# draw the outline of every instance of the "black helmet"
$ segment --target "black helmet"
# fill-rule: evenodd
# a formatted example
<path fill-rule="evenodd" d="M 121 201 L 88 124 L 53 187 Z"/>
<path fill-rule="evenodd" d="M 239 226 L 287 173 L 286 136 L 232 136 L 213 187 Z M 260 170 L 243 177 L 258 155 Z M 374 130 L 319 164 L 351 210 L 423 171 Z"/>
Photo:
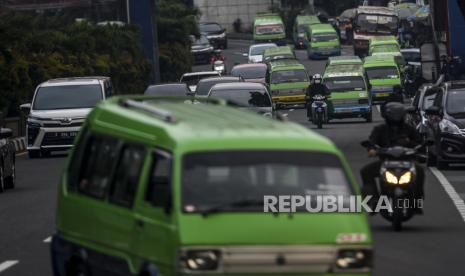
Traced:
<path fill-rule="evenodd" d="M 391 123 L 399 123 L 403 122 L 404 119 L 406 114 L 406 110 L 403 104 L 396 102 L 390 102 L 385 105 L 383 117 L 385 118 L 386 122 Z"/>

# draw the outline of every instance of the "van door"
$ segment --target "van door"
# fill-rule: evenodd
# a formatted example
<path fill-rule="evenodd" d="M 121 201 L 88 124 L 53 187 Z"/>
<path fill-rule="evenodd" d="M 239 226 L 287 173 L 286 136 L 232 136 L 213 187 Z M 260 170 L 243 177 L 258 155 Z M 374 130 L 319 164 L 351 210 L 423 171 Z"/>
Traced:
<path fill-rule="evenodd" d="M 135 253 L 156 266 L 159 271 L 162 275 L 170 274 L 169 270 L 173 268 L 173 262 L 175 261 L 177 242 L 175 234 L 177 229 L 174 223 L 173 214 L 173 193 L 175 190 L 172 185 L 173 175 L 172 173 L 173 169 L 171 154 L 166 151 L 160 150 L 154 150 L 150 157 L 150 163 L 144 174 L 145 184 L 138 194 L 136 206 L 136 223 L 137 227 L 133 247 Z"/>

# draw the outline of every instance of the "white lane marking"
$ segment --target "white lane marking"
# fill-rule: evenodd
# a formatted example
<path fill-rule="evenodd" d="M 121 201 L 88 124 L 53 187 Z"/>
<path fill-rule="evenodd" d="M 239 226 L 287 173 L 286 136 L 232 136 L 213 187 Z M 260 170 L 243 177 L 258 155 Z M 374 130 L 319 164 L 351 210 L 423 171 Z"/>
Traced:
<path fill-rule="evenodd" d="M 430 168 L 431 172 L 433 173 L 445 190 L 453 202 L 463 219 L 465 222 L 465 203 L 464 201 L 456 191 L 454 188 L 447 179 L 437 168 L 431 167 Z"/>
<path fill-rule="evenodd" d="M 15 265 L 20 262 L 17 260 L 10 260 L 6 261 L 0 264 L 0 272 L 2 272 Z"/>
<path fill-rule="evenodd" d="M 376 105 L 376 107 L 379 113 L 381 113 L 381 110 L 380 105 Z"/>
<path fill-rule="evenodd" d="M 50 243 L 51 241 L 51 236 L 48 237 L 42 241 L 45 243 Z"/>

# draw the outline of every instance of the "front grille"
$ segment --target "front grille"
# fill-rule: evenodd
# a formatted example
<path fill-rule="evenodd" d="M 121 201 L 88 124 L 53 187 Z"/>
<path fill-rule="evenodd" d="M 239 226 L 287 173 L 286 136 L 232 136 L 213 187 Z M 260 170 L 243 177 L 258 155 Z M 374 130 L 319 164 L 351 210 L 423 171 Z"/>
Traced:
<path fill-rule="evenodd" d="M 46 133 L 43 140 L 42 145 L 45 146 L 51 146 L 68 145 L 72 145 L 74 142 L 74 138 L 76 138 L 72 136 L 64 137 L 61 136 L 61 133 Z"/>
<path fill-rule="evenodd" d="M 73 122 L 69 124 L 63 124 L 59 122 L 47 122 L 42 124 L 44 125 L 42 126 L 47 127 L 79 127 L 84 123 L 82 122 Z"/>
<path fill-rule="evenodd" d="M 352 106 L 360 104 L 358 99 L 339 99 L 337 100 L 332 100 L 333 105 L 336 106 Z"/>

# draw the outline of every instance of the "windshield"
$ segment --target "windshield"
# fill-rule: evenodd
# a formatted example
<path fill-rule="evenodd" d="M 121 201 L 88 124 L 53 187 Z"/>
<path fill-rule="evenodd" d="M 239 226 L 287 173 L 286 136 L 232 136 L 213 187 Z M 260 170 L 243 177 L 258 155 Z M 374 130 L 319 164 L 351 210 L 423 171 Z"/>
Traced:
<path fill-rule="evenodd" d="M 63 109 L 86 108 L 93 108 L 102 98 L 102 91 L 100 85 L 68 85 L 64 86 L 57 86 L 41 87 L 37 92 L 34 100 L 33 109 L 36 110 L 48 110 Z"/>
<path fill-rule="evenodd" d="M 418 52 L 403 52 L 402 54 L 404 58 L 407 62 L 421 62 L 421 54 Z"/>
<path fill-rule="evenodd" d="M 462 90 L 449 91 L 447 95 L 447 100 L 446 107 L 447 113 L 451 115 L 460 114 L 465 114 L 465 89 L 460 89 Z"/>
<path fill-rule="evenodd" d="M 159 96 L 186 96 L 188 92 L 186 87 L 185 84 L 174 84 L 172 85 L 161 85 L 149 86 L 146 90 L 144 94 L 146 95 Z"/>
<path fill-rule="evenodd" d="M 384 15 L 366 14 L 359 14 L 356 19 L 356 25 L 360 30 L 360 31 L 384 33 L 397 34 L 398 22 L 398 18 L 395 16 Z"/>
<path fill-rule="evenodd" d="M 273 48 L 278 46 L 274 45 L 259 45 L 261 46 L 257 46 L 251 47 L 250 54 L 251 55 L 253 56 L 258 55 L 263 55 L 264 51 L 269 48 Z"/>
<path fill-rule="evenodd" d="M 365 82 L 363 78 L 359 76 L 354 76 L 350 77 L 337 77 L 325 78 L 324 83 L 330 92 L 356 91 L 364 91 L 366 90 L 366 86 Z"/>
<path fill-rule="evenodd" d="M 222 151 L 220 152 L 201 152 L 184 155 L 182 167 L 182 207 L 185 212 L 201 212 L 211 207 L 230 202 L 245 200 L 251 200 L 262 202 L 265 195 L 271 196 L 288 195 L 336 195 L 347 196 L 353 194 L 347 177 L 338 158 L 330 154 L 313 152 L 293 151 Z M 263 212 L 263 205 L 259 204 L 255 206 L 229 207 L 222 211 L 250 211 Z"/>
<path fill-rule="evenodd" d="M 186 83 L 188 86 L 197 85 L 200 80 L 205 78 L 219 76 L 219 73 L 211 73 L 213 74 L 209 74 L 189 75 L 183 76 L 180 81 L 181 82 Z"/>
<path fill-rule="evenodd" d="M 199 28 L 200 30 L 200 32 L 208 32 L 206 33 L 213 32 L 219 32 L 223 30 L 219 24 L 200 24 Z"/>
<path fill-rule="evenodd" d="M 217 79 L 214 81 L 208 80 L 200 82 L 198 84 L 196 91 L 196 95 L 204 95 L 204 96 L 208 95 L 208 94 L 210 90 L 215 84 L 224 83 L 238 82 L 240 80 L 236 78 L 225 78 L 227 79 L 220 78 L 222 79 Z"/>
<path fill-rule="evenodd" d="M 231 71 L 231 75 L 234 76 L 238 77 L 242 77 L 245 79 L 254 79 L 265 78 L 267 68 L 265 67 L 267 66 L 259 66 L 255 67 L 245 67 L 235 68 Z"/>
<path fill-rule="evenodd" d="M 367 75 L 370 80 L 375 79 L 397 79 L 399 78 L 399 74 L 396 66 L 386 66 L 384 67 L 378 67 L 366 68 Z"/>
<path fill-rule="evenodd" d="M 319 33 L 317 34 L 313 34 L 312 37 L 312 42 L 323 42 L 336 40 L 338 39 L 337 34 L 333 33 Z"/>
<path fill-rule="evenodd" d="M 284 28 L 282 24 L 272 24 L 268 25 L 258 25 L 255 30 L 257 35 L 266 35 L 279 34 L 283 34 L 284 32 Z"/>
<path fill-rule="evenodd" d="M 308 82 L 308 78 L 307 74 L 305 70 L 284 70 L 282 71 L 277 71 L 273 72 L 271 76 L 272 84 L 284 83 L 289 82 Z"/>
<path fill-rule="evenodd" d="M 211 91 L 210 96 L 211 97 L 219 98 L 227 100 L 233 102 L 242 107 L 271 107 L 271 102 L 270 98 L 266 92 L 262 90 L 263 91 L 256 91 L 245 89 L 234 89 L 232 90 L 219 90 Z"/>

